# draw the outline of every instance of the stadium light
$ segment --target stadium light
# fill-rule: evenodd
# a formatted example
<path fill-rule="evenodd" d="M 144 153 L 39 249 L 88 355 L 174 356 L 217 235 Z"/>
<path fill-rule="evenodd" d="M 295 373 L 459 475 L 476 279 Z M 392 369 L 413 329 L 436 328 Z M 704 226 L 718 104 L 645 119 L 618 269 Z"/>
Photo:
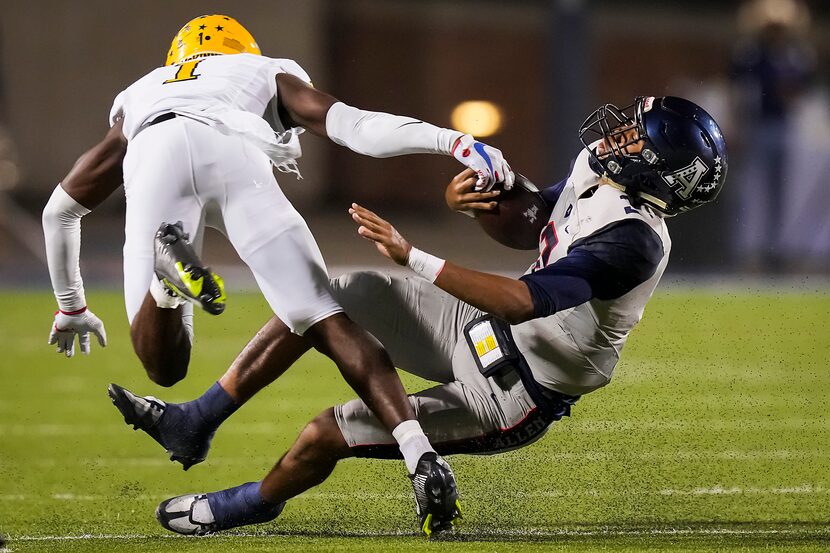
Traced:
<path fill-rule="evenodd" d="M 451 123 L 454 128 L 477 137 L 485 137 L 490 136 L 498 132 L 501 128 L 503 123 L 502 116 L 502 110 L 493 102 L 481 100 L 474 101 L 465 101 L 458 104 L 453 110 L 451 116 Z"/>

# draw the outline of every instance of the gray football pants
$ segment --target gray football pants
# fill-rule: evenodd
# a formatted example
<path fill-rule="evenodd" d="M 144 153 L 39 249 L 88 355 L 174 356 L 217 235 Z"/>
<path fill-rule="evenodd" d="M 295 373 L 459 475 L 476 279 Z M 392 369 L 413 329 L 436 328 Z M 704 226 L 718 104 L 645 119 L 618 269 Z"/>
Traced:
<path fill-rule="evenodd" d="M 377 337 L 388 351 L 395 366 L 402 370 L 442 384 L 409 396 L 417 418 L 438 454 L 465 453 L 493 453 L 517 448 L 532 442 L 543 435 L 549 423 L 528 395 L 517 374 L 512 371 L 500 376 L 486 378 L 479 372 L 463 333 L 465 324 L 484 313 L 453 297 L 421 278 L 395 278 L 377 272 L 355 272 L 332 280 L 333 295 L 351 319 Z M 395 440 L 361 400 L 354 400 L 334 408 L 337 423 L 346 441 L 357 456 L 388 458 L 401 456 Z"/>

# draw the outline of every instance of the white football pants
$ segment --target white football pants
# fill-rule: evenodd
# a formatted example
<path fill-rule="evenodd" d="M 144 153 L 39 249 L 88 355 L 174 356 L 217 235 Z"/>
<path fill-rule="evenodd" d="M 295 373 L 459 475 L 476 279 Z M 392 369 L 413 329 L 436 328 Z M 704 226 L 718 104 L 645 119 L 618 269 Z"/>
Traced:
<path fill-rule="evenodd" d="M 279 188 L 266 155 L 241 137 L 225 135 L 206 125 L 180 116 L 143 129 L 129 144 L 124 162 L 125 195 L 127 204 L 124 253 L 124 288 L 128 319 L 131 324 L 147 293 L 154 274 L 154 235 L 162 222 L 173 223 L 181 220 L 197 252 L 201 253 L 204 226 L 215 228 L 226 236 L 253 273 L 260 288 L 274 312 L 294 332 L 301 335 L 312 325 L 342 310 L 332 296 L 327 271 L 320 251 L 307 225 Z M 192 307 L 189 303 L 185 311 L 185 324 L 192 328 Z"/>

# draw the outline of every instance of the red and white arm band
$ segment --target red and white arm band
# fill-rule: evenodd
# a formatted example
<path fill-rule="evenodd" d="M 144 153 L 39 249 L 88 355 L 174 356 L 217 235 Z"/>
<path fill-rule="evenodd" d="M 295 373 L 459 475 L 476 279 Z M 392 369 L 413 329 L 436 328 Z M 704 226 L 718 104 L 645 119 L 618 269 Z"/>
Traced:
<path fill-rule="evenodd" d="M 77 202 L 58 184 L 43 211 L 42 219 L 49 271 L 54 291 L 60 310 L 69 314 L 81 311 L 86 305 L 84 290 L 79 264 L 81 237 L 81 218 L 91 211 Z"/>
<path fill-rule="evenodd" d="M 453 145 L 462 134 L 454 130 L 437 127 L 431 124 L 412 118 L 380 112 L 366 111 L 338 102 L 330 107 L 326 117 L 326 130 L 329 137 L 336 143 L 364 155 L 380 158 L 409 154 L 426 153 L 451 155 Z"/>
<path fill-rule="evenodd" d="M 445 265 L 446 261 L 414 247 L 412 247 L 408 255 L 407 266 L 417 274 L 433 283 L 441 273 Z"/>

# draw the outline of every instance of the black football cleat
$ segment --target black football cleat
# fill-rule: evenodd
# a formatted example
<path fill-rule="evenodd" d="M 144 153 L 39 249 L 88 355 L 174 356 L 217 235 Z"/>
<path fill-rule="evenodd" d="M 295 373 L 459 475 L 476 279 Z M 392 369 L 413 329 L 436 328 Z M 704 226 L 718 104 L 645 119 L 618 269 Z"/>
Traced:
<path fill-rule="evenodd" d="M 461 512 L 457 487 L 454 475 L 448 464 L 434 452 L 429 452 L 422 455 L 418 462 L 415 473 L 411 478 L 416 500 L 416 511 L 418 515 L 421 529 L 429 538 L 434 533 L 452 529 L 453 525 L 461 518 Z"/>
<path fill-rule="evenodd" d="M 224 311 L 227 299 L 222 278 L 203 264 L 188 241 L 188 236 L 183 230 L 183 225 L 180 221 L 174 224 L 162 223 L 155 235 L 155 244 L 154 265 L 155 273 L 164 286 L 178 296 L 199 306 L 210 314 L 217 315 Z"/>
<path fill-rule="evenodd" d="M 184 535 L 207 535 L 241 526 L 256 524 L 272 521 L 278 517 L 284 508 L 285 502 L 255 510 L 243 509 L 238 511 L 233 509 L 222 518 L 217 519 L 211 507 L 211 501 L 217 501 L 216 496 L 233 490 L 225 490 L 208 494 L 189 494 L 176 497 L 164 501 L 156 508 L 156 518 L 165 529 Z"/>
<path fill-rule="evenodd" d="M 152 396 L 141 397 L 115 384 L 109 384 L 108 394 L 116 408 L 120 411 L 128 425 L 132 425 L 134 430 L 141 429 L 163 447 L 170 456 L 170 460 L 182 464 L 185 471 L 206 459 L 214 433 L 189 429 L 184 416 L 178 421 L 172 420 L 173 413 L 167 413 L 169 406 L 164 402 Z"/>

